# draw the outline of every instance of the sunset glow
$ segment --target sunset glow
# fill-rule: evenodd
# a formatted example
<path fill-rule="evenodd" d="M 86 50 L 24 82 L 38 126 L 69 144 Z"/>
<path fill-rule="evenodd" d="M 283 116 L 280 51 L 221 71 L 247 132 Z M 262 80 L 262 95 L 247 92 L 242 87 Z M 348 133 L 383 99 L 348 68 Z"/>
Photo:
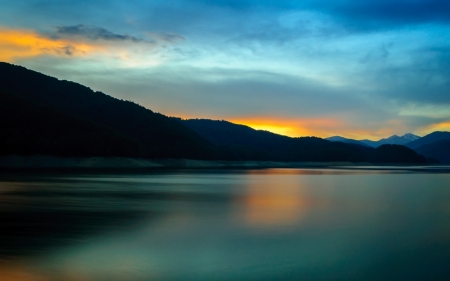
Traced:
<path fill-rule="evenodd" d="M 254 129 L 269 131 L 278 134 L 292 137 L 315 136 L 323 138 L 341 134 L 354 139 L 374 139 L 381 138 L 397 133 L 391 128 L 381 129 L 373 131 L 372 130 L 356 129 L 350 124 L 348 122 L 334 118 L 306 118 L 302 119 L 298 118 L 287 119 L 283 119 L 275 117 L 263 117 L 257 116 L 253 118 L 243 118 L 229 119 L 233 123 L 246 125 Z"/>
<path fill-rule="evenodd" d="M 85 56 L 105 49 L 104 47 L 97 45 L 92 45 L 82 42 L 71 41 L 66 39 L 53 40 L 42 36 L 32 31 L 0 28 L 0 61 L 13 62 L 17 59 L 45 55 L 68 56 Z"/>
<path fill-rule="evenodd" d="M 342 125 L 342 122 L 336 119 L 328 118 L 321 118 L 313 119 L 315 118 L 295 119 L 283 119 L 275 117 L 247 117 L 249 118 L 235 119 L 231 119 L 230 121 L 237 124 L 243 124 L 258 130 L 264 130 L 279 134 L 293 137 L 306 136 L 326 136 L 331 128 L 335 128 L 340 125 Z"/>
<path fill-rule="evenodd" d="M 445 122 L 434 124 L 431 125 L 426 127 L 422 129 L 423 134 L 427 134 L 431 133 L 435 131 L 450 131 L 450 121 L 445 121 Z"/>

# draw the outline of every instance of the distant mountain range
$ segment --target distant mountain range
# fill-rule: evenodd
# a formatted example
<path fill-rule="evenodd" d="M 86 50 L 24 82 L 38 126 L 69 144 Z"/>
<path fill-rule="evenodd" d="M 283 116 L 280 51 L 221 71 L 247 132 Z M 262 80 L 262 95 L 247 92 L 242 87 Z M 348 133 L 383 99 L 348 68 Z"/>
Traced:
<path fill-rule="evenodd" d="M 441 164 L 450 164 L 450 132 L 434 132 L 423 137 L 408 133 L 402 136 L 393 135 L 393 136 L 376 141 L 366 140 L 357 140 L 345 138 L 338 136 L 327 138 L 327 140 L 335 142 L 342 142 L 352 144 L 359 144 L 373 147 L 377 147 L 384 144 L 394 144 L 403 145 L 412 149 L 421 155 L 438 160 Z"/>
<path fill-rule="evenodd" d="M 340 142 L 352 144 L 361 145 L 369 147 L 375 147 L 375 146 L 365 142 L 366 141 L 370 142 L 369 140 L 365 140 L 357 141 L 359 140 L 350 139 L 339 136 L 334 136 L 332 137 L 326 138 L 326 140 L 334 142 Z"/>
<path fill-rule="evenodd" d="M 335 138 L 331 141 L 313 137 L 292 138 L 263 131 L 225 121 L 171 118 L 152 111 L 132 102 L 120 100 L 73 82 L 59 80 L 25 68 L 5 63 L 0 63 L 0 156 L 13 155 L 44 155 L 66 157 L 91 157 L 95 156 L 144 158 L 149 159 L 169 159 L 236 160 L 310 162 L 333 162 L 340 161 L 382 163 L 426 163 L 426 158 L 407 147 L 398 144 L 417 138 L 413 134 L 380 140 L 376 148 L 362 141 Z M 436 139 L 443 140 L 441 136 L 430 138 L 432 142 L 423 152 L 435 156 L 438 149 L 448 149 L 448 143 L 444 142 L 434 145 Z"/>
<path fill-rule="evenodd" d="M 304 161 L 337 161 L 332 159 L 341 159 L 340 161 L 362 162 L 385 163 L 415 162 L 419 163 L 421 160 L 406 147 L 397 145 L 384 145 L 375 149 L 364 145 L 339 142 L 332 142 L 322 139 L 313 137 L 293 138 L 280 135 L 265 131 L 257 130 L 251 128 L 247 126 L 235 124 L 227 121 L 223 121 L 204 119 L 193 119 L 185 120 L 178 118 L 174 118 L 194 131 L 212 143 L 218 146 L 232 154 L 236 153 L 233 157 L 242 157 L 263 160 L 288 161 L 299 161 L 295 159 L 301 159 Z"/>
<path fill-rule="evenodd" d="M 348 143 L 359 144 L 368 146 L 373 147 L 375 148 L 384 144 L 389 144 L 404 145 L 411 142 L 419 139 L 420 137 L 416 135 L 409 133 L 406 134 L 402 136 L 400 136 L 394 135 L 390 137 L 381 139 L 377 141 L 374 141 L 366 139 L 362 140 L 358 140 L 350 139 L 338 136 L 335 136 L 327 138 L 326 139 L 330 141 L 337 142 L 337 141 L 342 142 Z"/>

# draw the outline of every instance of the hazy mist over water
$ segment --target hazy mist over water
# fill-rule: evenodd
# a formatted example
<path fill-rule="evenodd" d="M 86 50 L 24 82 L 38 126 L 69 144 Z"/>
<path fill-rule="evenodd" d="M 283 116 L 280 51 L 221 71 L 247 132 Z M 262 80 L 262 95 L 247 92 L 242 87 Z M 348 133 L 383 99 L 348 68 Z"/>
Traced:
<path fill-rule="evenodd" d="M 295 169 L 159 171 L 139 174 L 21 174 L 0 176 L 0 280 L 236 280 L 446 280 L 450 273 L 450 168 L 382 168 L 372 167 L 363 169 Z"/>

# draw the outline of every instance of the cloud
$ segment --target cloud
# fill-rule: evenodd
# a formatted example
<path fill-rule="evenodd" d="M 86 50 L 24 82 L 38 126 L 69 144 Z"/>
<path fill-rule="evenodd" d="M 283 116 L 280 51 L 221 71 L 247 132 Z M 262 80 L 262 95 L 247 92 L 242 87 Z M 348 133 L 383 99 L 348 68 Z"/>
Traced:
<path fill-rule="evenodd" d="M 429 134 L 436 131 L 450 131 L 450 121 L 448 120 L 440 122 L 435 122 L 431 124 L 424 126 L 421 128 L 420 128 L 419 132 L 423 135 Z"/>
<path fill-rule="evenodd" d="M 319 9 L 323 12 L 331 14 L 336 18 L 341 20 L 346 25 L 358 30 L 367 29 L 379 29 L 392 28 L 397 26 L 423 24 L 424 23 L 439 23 L 450 24 L 450 2 L 445 0 L 417 0 L 413 1 L 407 0 L 394 0 L 362 1 L 338 0 L 338 1 L 322 0 L 315 5 L 326 4 Z M 314 7 L 314 4 L 309 7 Z"/>
<path fill-rule="evenodd" d="M 187 40 L 182 36 L 177 34 L 170 33 L 156 32 L 150 33 L 152 32 L 147 32 L 148 35 L 156 39 L 164 42 L 173 43 L 178 43 L 179 41 L 183 41 Z"/>
<path fill-rule="evenodd" d="M 148 40 L 126 35 L 116 34 L 102 28 L 94 27 L 87 27 L 83 25 L 57 27 L 54 33 L 37 32 L 32 30 L 5 28 L 0 28 L 0 61 L 15 62 L 26 59 L 31 59 L 42 56 L 46 57 L 51 56 L 69 59 L 74 63 L 74 59 L 87 58 L 98 61 L 101 64 L 107 64 L 116 67 L 147 67 L 157 65 L 168 59 L 167 53 L 171 50 L 166 46 L 174 43 L 169 42 L 178 40 L 176 35 L 172 34 L 166 36 L 164 41 L 158 42 L 154 39 Z M 158 35 L 162 38 L 165 34 Z"/>
<path fill-rule="evenodd" d="M 79 24 L 80 25 L 68 26 L 56 26 L 55 28 L 56 30 L 51 36 L 56 39 L 63 38 L 69 38 L 76 37 L 85 38 L 94 41 L 100 40 L 120 42 L 124 42 L 124 41 L 136 43 L 155 43 L 152 39 L 152 41 L 128 35 L 118 34 L 112 32 L 100 27 L 90 26 Z"/>
<path fill-rule="evenodd" d="M 209 5 L 240 11 L 247 11 L 259 9 L 269 9 L 277 11 L 296 10 L 302 10 L 315 11 L 322 14 L 327 14 L 344 24 L 353 29 L 382 28 L 389 26 L 411 24 L 434 23 L 438 22 L 447 24 L 450 23 L 450 2 L 446 0 L 389 0 L 367 1 L 341 0 L 313 0 L 295 1 L 287 0 L 283 1 L 275 0 L 265 0 L 261 1 L 253 0 L 217 0 L 215 1 L 208 1 Z M 204 0 L 191 0 L 191 2 L 202 3 L 208 2 Z"/>
<path fill-rule="evenodd" d="M 228 22 L 227 18 L 222 16 L 227 13 L 244 24 L 246 23 L 239 19 L 251 17 L 258 13 L 262 19 L 288 12 L 313 12 L 320 15 L 325 15 L 337 26 L 345 27 L 348 31 L 359 32 L 400 28 L 407 25 L 417 25 L 429 23 L 450 24 L 450 2 L 446 0 L 389 0 L 367 1 L 341 0 L 305 0 L 301 1 L 283 0 L 217 0 L 213 1 L 201 0 L 179 1 L 175 0 L 167 4 L 157 1 L 145 6 L 152 15 L 151 20 L 157 25 L 176 29 L 196 25 L 200 21 L 214 21 L 215 17 Z M 163 17 L 166 13 L 178 15 L 169 21 Z M 164 13 L 156 13 L 152 11 L 161 11 Z"/>
<path fill-rule="evenodd" d="M 12 62 L 19 58 L 40 56 L 41 55 L 75 56 L 83 56 L 104 50 L 104 47 L 97 45 L 89 44 L 66 39 L 54 40 L 43 36 L 33 31 L 12 29 L 0 28 L 0 61 Z"/>
<path fill-rule="evenodd" d="M 371 63 L 387 59 L 389 55 L 389 49 L 392 45 L 392 43 L 386 45 L 383 44 L 381 47 L 371 50 L 362 58 L 358 61 L 363 64 L 370 63 Z"/>
<path fill-rule="evenodd" d="M 366 83 L 370 85 L 376 85 L 377 90 L 376 95 L 382 99 L 386 99 L 395 100 L 400 108 L 404 108 L 405 105 L 416 104 L 421 104 L 421 106 L 436 105 L 443 105 L 450 106 L 450 97 L 449 93 L 450 85 L 450 48 L 446 47 L 420 47 L 407 52 L 395 55 L 397 59 L 402 58 L 401 62 L 396 64 L 392 63 L 379 66 L 379 67 L 372 63 L 373 69 L 367 69 L 360 75 L 366 78 Z"/>

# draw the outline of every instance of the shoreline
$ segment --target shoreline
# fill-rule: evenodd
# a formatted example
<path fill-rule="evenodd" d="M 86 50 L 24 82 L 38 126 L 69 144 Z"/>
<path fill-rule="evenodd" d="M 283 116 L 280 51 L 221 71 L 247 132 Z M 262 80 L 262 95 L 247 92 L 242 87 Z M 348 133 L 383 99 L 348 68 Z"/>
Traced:
<path fill-rule="evenodd" d="M 77 169 L 88 170 L 111 169 L 125 170 L 158 169 L 247 169 L 270 168 L 346 168 L 364 167 L 368 170 L 370 167 L 389 168 L 389 166 L 400 167 L 406 167 L 419 166 L 424 167 L 429 165 L 414 165 L 414 163 L 386 163 L 382 164 L 378 163 L 358 162 L 292 162 L 262 161 L 230 161 L 210 160 L 178 159 L 151 159 L 116 157 L 62 157 L 38 155 L 28 156 L 9 155 L 0 157 L 0 170 L 16 170 L 67 169 Z M 430 165 L 432 166 L 441 166 L 439 165 Z"/>

